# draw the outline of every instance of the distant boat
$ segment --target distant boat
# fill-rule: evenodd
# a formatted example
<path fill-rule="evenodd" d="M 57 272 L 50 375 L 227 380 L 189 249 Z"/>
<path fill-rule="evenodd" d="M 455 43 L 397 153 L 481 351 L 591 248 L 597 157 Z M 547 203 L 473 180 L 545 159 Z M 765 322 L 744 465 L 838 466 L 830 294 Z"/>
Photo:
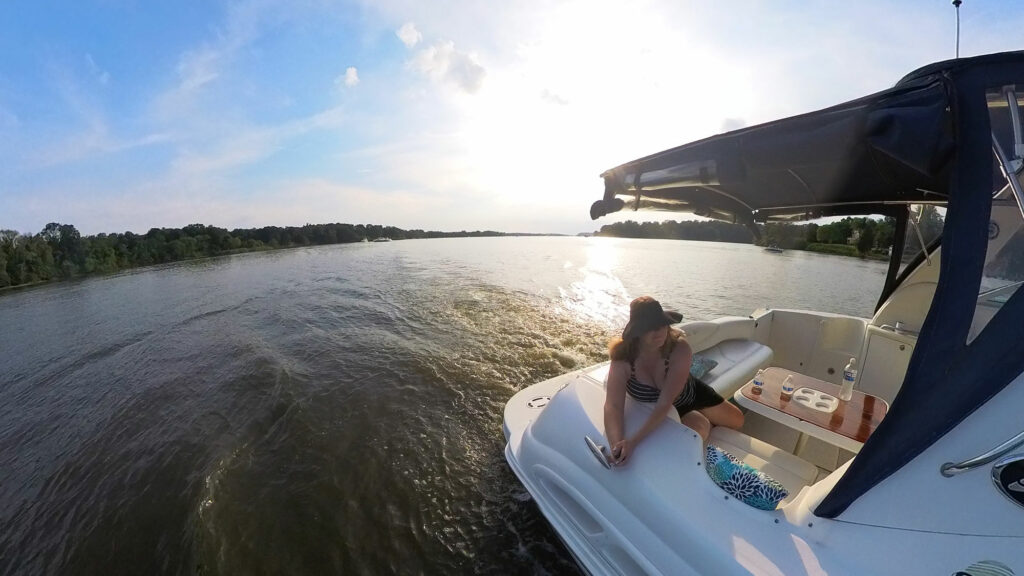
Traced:
<path fill-rule="evenodd" d="M 784 252 L 784 249 L 781 248 L 775 245 L 771 245 L 764 248 L 764 251 L 778 253 Z"/>
<path fill-rule="evenodd" d="M 363 237 L 361 241 L 361 242 L 366 243 L 370 242 L 369 241 L 367 237 Z"/>
<path fill-rule="evenodd" d="M 380 237 L 375 239 L 374 238 L 373 242 L 388 242 L 392 241 L 390 238 L 386 237 Z"/>

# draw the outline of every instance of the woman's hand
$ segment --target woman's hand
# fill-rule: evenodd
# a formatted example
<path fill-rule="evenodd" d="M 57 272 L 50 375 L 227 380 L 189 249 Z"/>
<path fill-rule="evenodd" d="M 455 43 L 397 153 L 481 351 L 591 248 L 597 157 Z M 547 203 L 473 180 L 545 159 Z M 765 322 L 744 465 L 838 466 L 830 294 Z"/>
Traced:
<path fill-rule="evenodd" d="M 625 464 L 635 448 L 635 444 L 630 439 L 623 439 L 613 445 L 611 449 L 611 465 L 620 466 Z"/>

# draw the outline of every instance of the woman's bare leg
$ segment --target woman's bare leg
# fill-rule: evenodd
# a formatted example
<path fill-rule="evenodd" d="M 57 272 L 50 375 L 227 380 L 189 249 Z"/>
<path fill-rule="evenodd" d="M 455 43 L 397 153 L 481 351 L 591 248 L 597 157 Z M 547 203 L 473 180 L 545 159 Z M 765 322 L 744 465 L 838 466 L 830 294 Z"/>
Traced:
<path fill-rule="evenodd" d="M 739 430 L 742 426 L 744 422 L 744 416 L 738 407 L 727 401 L 723 401 L 717 405 L 699 410 L 713 426 L 723 426 Z"/>
<path fill-rule="evenodd" d="M 689 427 L 698 433 L 702 438 L 704 442 L 707 442 L 710 432 L 712 424 L 707 417 L 697 411 L 691 411 L 686 413 L 681 417 L 681 421 L 685 426 Z"/>

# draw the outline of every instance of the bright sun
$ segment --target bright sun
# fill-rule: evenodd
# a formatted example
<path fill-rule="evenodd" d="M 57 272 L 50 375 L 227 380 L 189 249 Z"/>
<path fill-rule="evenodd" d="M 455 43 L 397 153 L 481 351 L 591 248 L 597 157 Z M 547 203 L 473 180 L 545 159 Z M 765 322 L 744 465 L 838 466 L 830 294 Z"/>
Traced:
<path fill-rule="evenodd" d="M 600 172 L 621 162 L 720 131 L 727 115 L 734 117 L 751 108 L 751 90 L 743 84 L 743 71 L 702 50 L 699 35 L 650 23 L 663 21 L 645 14 L 637 6 L 618 3 L 575 2 L 547 13 L 535 36 L 519 46 L 514 59 L 499 66 L 489 65 L 486 81 L 478 94 L 462 97 L 459 104 L 464 114 L 459 133 L 467 156 L 470 183 L 509 204 L 568 203 L 575 205 L 596 198 L 601 192 Z M 680 60 L 679 53 L 692 56 Z"/>

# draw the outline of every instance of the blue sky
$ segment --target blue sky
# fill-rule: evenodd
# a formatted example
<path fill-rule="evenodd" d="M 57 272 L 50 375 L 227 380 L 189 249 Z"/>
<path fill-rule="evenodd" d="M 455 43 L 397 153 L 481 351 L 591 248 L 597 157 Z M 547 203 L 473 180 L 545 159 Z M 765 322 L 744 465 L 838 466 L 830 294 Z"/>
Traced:
<path fill-rule="evenodd" d="M 405 228 L 577 233 L 623 218 L 657 219 L 655 214 L 616 216 L 591 223 L 588 206 L 603 193 L 600 172 L 625 161 L 729 129 L 820 108 L 886 88 L 915 67 L 954 56 L 955 12 L 947 0 L 883 2 L 649 0 L 640 2 L 524 0 L 514 2 L 270 0 L 244 1 L 41 1 L 0 3 L 0 228 L 35 234 L 48 222 L 72 223 L 88 234 L 204 223 L 228 228 L 332 222 L 389 224 Z M 961 9 L 961 56 L 1023 48 L 1024 9 L 1012 1 L 965 1 Z"/>

